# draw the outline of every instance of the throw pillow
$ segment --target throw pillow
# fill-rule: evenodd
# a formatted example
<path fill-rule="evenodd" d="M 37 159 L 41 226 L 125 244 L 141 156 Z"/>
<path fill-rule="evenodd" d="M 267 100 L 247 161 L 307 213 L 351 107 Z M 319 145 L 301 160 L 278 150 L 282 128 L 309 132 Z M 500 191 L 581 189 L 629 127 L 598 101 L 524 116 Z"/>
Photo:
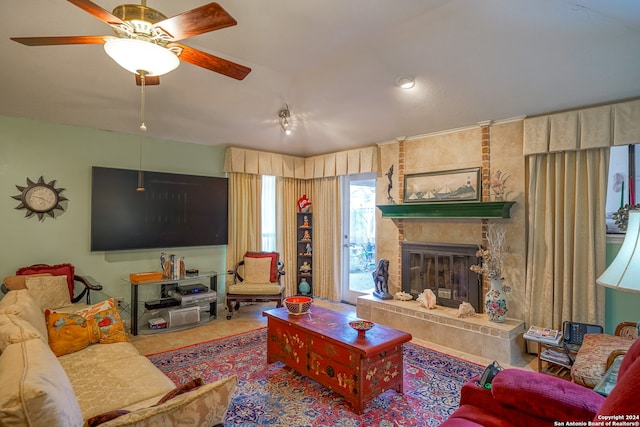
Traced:
<path fill-rule="evenodd" d="M 28 322 L 12 314 L 0 314 L 0 354 L 11 344 L 19 343 L 28 340 L 41 338 L 41 334 Z"/>
<path fill-rule="evenodd" d="M 119 417 L 126 414 L 131 412 L 127 410 L 114 410 L 89 418 L 85 424 L 89 427 L 94 427 Z"/>
<path fill-rule="evenodd" d="M 33 298 L 27 288 L 8 292 L 0 301 L 0 313 L 16 315 L 19 318 L 29 323 L 40 333 L 44 343 L 47 343 L 47 331 L 44 314 L 37 302 Z"/>
<path fill-rule="evenodd" d="M 83 416 L 75 393 L 68 377 L 58 360 L 45 343 L 38 339 L 32 339 L 7 347 L 0 357 L 0 420 L 1 426 L 37 426 L 58 427 L 83 426 Z"/>
<path fill-rule="evenodd" d="M 187 419 L 190 425 L 197 426 L 208 426 L 222 424 L 230 404 L 232 396 L 237 385 L 237 378 L 235 375 L 213 383 L 205 384 L 188 393 L 184 393 L 161 404 L 139 409 L 117 418 L 109 422 L 109 427 L 127 427 L 144 425 L 153 426 L 166 426 L 183 425 Z"/>
<path fill-rule="evenodd" d="M 50 266 L 48 265 L 36 265 L 22 268 L 16 271 L 16 275 L 31 275 L 36 274 L 49 273 L 55 276 L 60 275 L 66 275 L 70 299 L 73 299 L 74 293 L 74 267 L 70 264 L 66 263 L 64 264 L 59 264 Z"/>
<path fill-rule="evenodd" d="M 70 305 L 71 303 L 68 291 L 66 276 L 27 276 L 25 281 L 27 289 L 43 311 L 47 309 L 53 310 Z"/>
<path fill-rule="evenodd" d="M 179 395 L 191 391 L 201 386 L 205 383 L 202 378 L 196 378 L 172 390 L 163 396 L 156 404 L 157 405 L 164 403 L 173 398 Z"/>
<path fill-rule="evenodd" d="M 60 356 L 79 351 L 85 348 L 90 344 L 99 342 L 99 331 L 95 321 L 91 322 L 76 313 L 58 313 L 47 310 L 45 315 L 48 331 L 48 336 L 49 346 L 56 356 Z"/>
<path fill-rule="evenodd" d="M 271 259 L 267 258 L 258 258 L 244 257 L 244 271 L 245 281 L 249 283 L 269 283 L 270 279 Z"/>
<path fill-rule="evenodd" d="M 105 302 L 99 303 L 75 313 L 61 313 L 46 311 L 45 315 L 49 339 L 49 345 L 54 353 L 58 356 L 75 352 L 81 350 L 94 343 L 106 344 L 130 341 L 121 318 L 112 298 Z"/>
<path fill-rule="evenodd" d="M 8 276 L 3 279 L 3 282 L 6 286 L 9 291 L 16 290 L 27 289 L 26 284 L 26 278 L 36 276 L 52 276 L 52 273 L 43 273 L 41 274 L 35 274 L 27 276 L 23 275 L 12 276 Z"/>
<path fill-rule="evenodd" d="M 279 255 L 277 252 L 254 252 L 248 251 L 250 252 L 246 252 L 245 257 L 256 258 L 267 258 L 271 259 L 270 282 L 277 282 L 278 280 L 277 272 Z"/>

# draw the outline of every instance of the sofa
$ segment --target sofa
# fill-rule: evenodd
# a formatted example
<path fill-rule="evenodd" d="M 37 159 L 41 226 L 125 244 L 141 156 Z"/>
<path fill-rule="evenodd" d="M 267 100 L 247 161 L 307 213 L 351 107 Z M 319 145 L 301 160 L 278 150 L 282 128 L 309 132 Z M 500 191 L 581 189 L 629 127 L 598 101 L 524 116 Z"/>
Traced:
<path fill-rule="evenodd" d="M 640 340 L 636 339 L 623 359 L 620 366 L 616 385 L 607 397 L 601 395 L 588 388 L 560 378 L 541 373 L 511 368 L 500 371 L 493 380 L 489 389 L 476 386 L 477 377 L 464 384 L 461 391 L 460 407 L 440 426 L 447 427 L 516 427 L 573 426 L 640 425 Z"/>
<path fill-rule="evenodd" d="M 35 285 L 55 281 L 53 276 L 46 279 L 30 278 L 31 284 L 28 289 L 10 290 L 0 301 L 0 426 L 105 426 L 151 426 L 172 425 L 209 427 L 222 424 L 238 379 L 234 376 L 209 384 L 203 384 L 202 379 L 195 379 L 178 387 L 131 344 L 112 299 L 92 305 L 69 304 L 68 291 L 66 301 L 61 291 L 66 288 L 66 280 L 58 280 L 59 292 L 51 292 L 51 284 L 40 286 Z M 58 297 L 64 301 L 63 307 L 42 309 Z M 39 292 L 40 288 L 47 289 L 44 299 Z"/>

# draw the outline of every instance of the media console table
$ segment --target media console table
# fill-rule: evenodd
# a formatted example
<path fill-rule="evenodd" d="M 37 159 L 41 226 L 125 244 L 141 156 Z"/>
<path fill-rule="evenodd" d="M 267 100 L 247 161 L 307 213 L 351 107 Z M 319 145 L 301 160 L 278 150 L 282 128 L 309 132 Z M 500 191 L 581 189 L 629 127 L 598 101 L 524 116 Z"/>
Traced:
<path fill-rule="evenodd" d="M 139 300 L 139 290 L 141 286 L 148 287 L 155 286 L 156 293 L 154 299 L 161 297 L 162 287 L 170 287 L 174 289 L 178 285 L 191 283 L 209 281 L 209 291 L 217 291 L 217 272 L 213 271 L 209 272 L 204 272 L 191 276 L 184 276 L 178 279 L 163 279 L 136 283 L 129 281 L 131 290 L 131 331 L 132 335 L 136 335 L 140 332 L 145 334 L 175 331 L 198 325 L 198 324 L 207 322 L 217 317 L 217 294 L 215 301 L 211 301 L 208 305 L 208 310 L 201 312 L 201 321 L 187 326 L 154 330 L 146 326 L 140 327 L 140 312 L 140 306 L 144 302 Z M 146 311 L 143 306 L 143 311 Z"/>
<path fill-rule="evenodd" d="M 280 362 L 326 387 L 343 396 L 351 405 L 358 414 L 362 413 L 366 403 L 384 391 L 391 389 L 403 393 L 403 361 L 402 344 L 411 340 L 411 334 L 377 324 L 362 337 L 349 326 L 348 322 L 359 318 L 313 305 L 307 314 L 299 315 L 290 315 L 285 307 L 264 311 L 262 315 L 267 317 L 267 363 Z"/>

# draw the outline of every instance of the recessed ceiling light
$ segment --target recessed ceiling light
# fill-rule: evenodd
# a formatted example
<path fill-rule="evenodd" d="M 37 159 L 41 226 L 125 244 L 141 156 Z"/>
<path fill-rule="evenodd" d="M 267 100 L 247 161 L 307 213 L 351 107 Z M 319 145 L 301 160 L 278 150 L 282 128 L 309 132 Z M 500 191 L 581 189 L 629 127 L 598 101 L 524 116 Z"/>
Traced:
<path fill-rule="evenodd" d="M 401 76 L 396 81 L 398 86 L 404 89 L 409 89 L 413 88 L 415 84 L 415 80 L 411 77 L 407 76 Z"/>

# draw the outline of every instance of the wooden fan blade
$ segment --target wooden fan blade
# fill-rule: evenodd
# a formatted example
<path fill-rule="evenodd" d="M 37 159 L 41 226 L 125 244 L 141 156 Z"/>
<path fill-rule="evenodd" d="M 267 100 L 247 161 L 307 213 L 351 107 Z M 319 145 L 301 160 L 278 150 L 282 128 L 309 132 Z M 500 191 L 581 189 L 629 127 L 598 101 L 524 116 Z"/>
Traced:
<path fill-rule="evenodd" d="M 207 4 L 156 23 L 155 26 L 160 28 L 166 32 L 176 41 L 211 31 L 236 25 L 237 21 L 232 17 L 216 2 Z"/>
<path fill-rule="evenodd" d="M 121 25 L 126 23 L 111 13 L 92 2 L 88 0 L 66 0 L 69 2 L 82 9 L 97 18 L 106 23 L 110 25 Z"/>
<path fill-rule="evenodd" d="M 15 41 L 28 46 L 64 45 L 83 44 L 104 44 L 107 39 L 111 37 L 107 36 L 52 36 L 50 37 L 11 37 L 11 40 Z"/>
<path fill-rule="evenodd" d="M 145 76 L 145 86 L 158 85 L 160 84 L 160 76 Z M 141 77 L 139 74 L 135 74 L 135 79 L 137 87 L 142 85 Z"/>
<path fill-rule="evenodd" d="M 182 48 L 182 53 L 178 56 L 181 60 L 210 70 L 238 80 L 243 80 L 249 73 L 251 69 L 236 63 L 217 57 L 196 49 L 177 43 L 170 43 L 167 47 L 176 46 Z"/>

